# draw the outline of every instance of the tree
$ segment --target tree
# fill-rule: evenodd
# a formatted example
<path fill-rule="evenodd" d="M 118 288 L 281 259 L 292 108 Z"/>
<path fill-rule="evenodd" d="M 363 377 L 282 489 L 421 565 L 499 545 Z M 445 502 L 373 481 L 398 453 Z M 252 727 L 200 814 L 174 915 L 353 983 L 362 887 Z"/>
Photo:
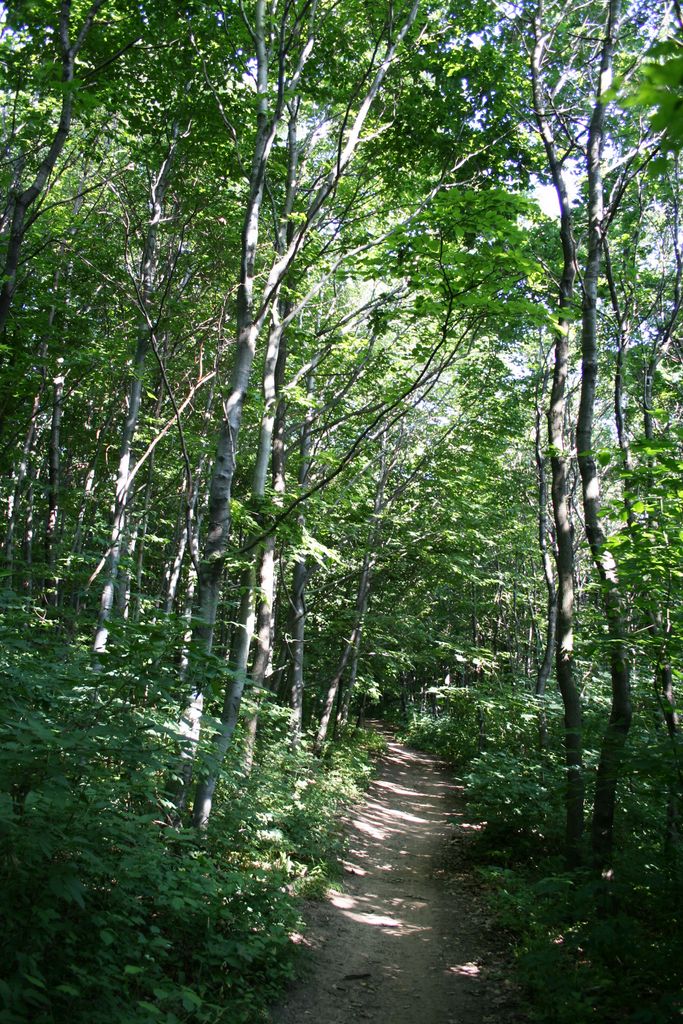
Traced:
<path fill-rule="evenodd" d="M 8 913 L 2 1005 L 12 1018 L 120 1024 L 161 1016 L 251 1020 L 288 970 L 294 890 L 321 883 L 339 800 L 368 770 L 364 715 L 393 717 L 410 737 L 458 763 L 485 826 L 471 845 L 506 898 L 545 984 L 528 977 L 542 1014 L 568 978 L 560 1024 L 582 1019 L 570 985 L 595 995 L 595 1016 L 628 1018 L 624 1000 L 669 1019 L 674 981 L 681 770 L 676 684 L 681 652 L 681 293 L 680 182 L 672 95 L 678 50 L 677 6 L 596 0 L 574 9 L 546 0 L 515 5 L 257 0 L 225 6 L 16 2 L 3 16 L 0 131 L 5 321 L 0 342 L 2 553 L 0 573 L 0 691 L 6 725 L 0 750 L 0 816 L 9 844 L 0 864 Z M 609 878 L 613 902 L 585 864 L 584 810 L 593 804 L 594 865 Z"/>

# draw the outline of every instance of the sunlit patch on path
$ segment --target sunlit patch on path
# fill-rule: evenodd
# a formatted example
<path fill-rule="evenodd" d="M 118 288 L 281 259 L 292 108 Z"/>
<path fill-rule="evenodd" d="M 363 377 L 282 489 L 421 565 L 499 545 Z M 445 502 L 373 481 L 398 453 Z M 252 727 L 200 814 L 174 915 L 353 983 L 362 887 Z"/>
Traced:
<path fill-rule="evenodd" d="M 482 1024 L 488 1019 L 507 1020 L 487 983 L 486 961 L 491 940 L 473 903 L 472 891 L 441 870 L 450 842 L 478 823 L 467 821 L 462 805 L 462 788 L 452 780 L 446 766 L 437 759 L 391 741 L 364 802 L 349 815 L 344 892 L 330 894 L 327 904 L 312 908 L 308 941 L 311 951 L 310 972 L 272 1017 L 277 1024 L 292 1024 L 308 1020 L 326 1024 L 344 1024 L 357 1019 L 386 1024 Z"/>

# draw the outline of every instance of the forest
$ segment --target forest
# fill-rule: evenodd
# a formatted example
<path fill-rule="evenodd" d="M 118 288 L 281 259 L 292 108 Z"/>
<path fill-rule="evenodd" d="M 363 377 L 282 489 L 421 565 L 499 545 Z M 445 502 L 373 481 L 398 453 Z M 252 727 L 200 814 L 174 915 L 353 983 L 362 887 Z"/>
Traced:
<path fill-rule="evenodd" d="M 298 970 L 301 900 L 324 897 L 344 846 L 339 815 L 361 796 L 386 741 L 365 720 L 382 720 L 412 747 L 440 756 L 466 787 L 469 810 L 484 823 L 467 856 L 507 942 L 526 1021 L 669 1024 L 682 1014 L 683 753 L 679 721 L 683 644 L 683 226 L 680 151 L 683 146 L 683 13 L 679 0 L 195 0 L 12 0 L 0 6 L 0 674 L 1 1020 L 7 1024 L 258 1024 Z"/>

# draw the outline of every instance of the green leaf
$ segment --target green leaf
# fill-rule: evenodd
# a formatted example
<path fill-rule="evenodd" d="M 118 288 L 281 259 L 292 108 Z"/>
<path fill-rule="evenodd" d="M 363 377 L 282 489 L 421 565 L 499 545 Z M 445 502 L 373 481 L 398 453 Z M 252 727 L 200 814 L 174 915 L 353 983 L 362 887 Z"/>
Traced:
<path fill-rule="evenodd" d="M 199 995 L 191 989 L 183 986 L 182 991 L 182 1001 L 184 1009 L 190 1011 L 196 1009 L 201 1006 L 203 1001 Z"/>

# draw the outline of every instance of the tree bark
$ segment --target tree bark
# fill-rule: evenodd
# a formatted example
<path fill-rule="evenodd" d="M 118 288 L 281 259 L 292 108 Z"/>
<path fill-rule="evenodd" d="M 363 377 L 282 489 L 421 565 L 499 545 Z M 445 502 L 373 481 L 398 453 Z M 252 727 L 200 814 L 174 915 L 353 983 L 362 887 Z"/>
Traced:
<path fill-rule="evenodd" d="M 290 657 L 290 742 L 293 750 L 299 747 L 303 725 L 304 659 L 304 645 L 306 612 L 305 591 L 309 575 L 309 569 L 306 555 L 302 554 L 297 558 L 294 568 L 290 604 L 290 639 L 288 644 Z M 303 491 L 308 483 L 311 466 L 310 448 L 313 411 L 310 403 L 301 429 L 300 448 L 300 463 L 298 477 L 299 490 Z M 315 391 L 316 373 L 313 369 L 307 377 L 307 398 L 311 404 Z M 299 527 L 303 532 L 305 525 L 305 516 L 302 510 L 298 518 Z"/>
<path fill-rule="evenodd" d="M 259 597 L 256 616 L 254 658 L 251 673 L 253 683 L 256 690 L 255 699 L 260 705 L 261 696 L 257 689 L 263 687 L 271 670 L 275 629 L 276 576 L 275 572 L 276 534 L 274 530 L 264 539 L 259 568 Z M 286 458 L 285 441 L 286 403 L 282 395 L 287 354 L 287 339 L 284 333 L 280 343 L 275 375 L 275 391 L 277 397 L 272 441 L 271 478 L 275 502 L 281 504 L 286 487 Z M 243 767 L 247 774 L 251 771 L 254 759 L 259 715 L 258 706 L 245 721 L 245 749 Z"/>
<path fill-rule="evenodd" d="M 212 769 L 198 785 L 193 810 L 193 820 L 196 827 L 205 828 L 208 822 L 219 770 L 232 739 L 238 720 L 240 707 L 247 679 L 248 658 L 256 619 L 256 578 L 261 559 L 257 548 L 242 572 L 240 608 L 230 655 L 231 680 L 226 687 L 220 730 L 215 734 L 212 745 Z M 252 487 L 252 498 L 255 505 L 264 498 L 268 476 L 269 456 L 271 452 L 277 400 L 276 389 L 276 370 L 282 334 L 282 308 L 277 303 L 274 309 L 263 376 L 264 405 Z"/>
<path fill-rule="evenodd" d="M 582 744 L 582 713 L 580 696 L 573 672 L 574 566 L 573 533 L 568 499 L 567 472 L 568 457 L 565 442 L 566 391 L 569 360 L 569 346 L 576 265 L 576 249 L 573 234 L 572 214 L 567 187 L 550 123 L 547 116 L 542 77 L 542 63 L 546 42 L 543 32 L 543 0 L 539 0 L 534 21 L 534 45 L 531 58 L 532 88 L 534 112 L 560 208 L 560 234 L 562 249 L 562 272 L 559 291 L 558 325 L 555 342 L 553 376 L 548 414 L 548 430 L 551 458 L 551 491 L 557 552 L 557 619 L 555 656 L 557 681 L 563 699 L 567 782 L 565 798 L 567 859 L 571 865 L 581 860 L 580 848 L 584 829 L 584 790 Z"/>
<path fill-rule="evenodd" d="M 219 433 L 209 495 L 207 532 L 199 573 L 199 608 L 196 635 L 206 650 L 211 651 L 223 569 L 230 534 L 230 505 L 233 479 L 237 462 L 237 448 L 244 404 L 250 380 L 252 367 L 264 314 L 255 318 L 254 303 L 255 262 L 259 235 L 259 222 L 264 190 L 266 168 L 282 112 L 282 102 L 278 100 L 273 114 L 269 118 L 269 61 L 266 43 L 265 0 L 257 0 L 254 27 L 257 73 L 257 125 L 249 183 L 249 192 L 241 234 L 240 278 L 237 293 L 236 330 L 236 348 L 232 369 L 230 390 L 224 404 L 224 416 Z M 276 281 L 271 273 L 267 282 L 270 289 L 275 287 Z M 201 693 L 193 694 L 193 701 L 202 702 Z"/>
<path fill-rule="evenodd" d="M 603 190 L 601 170 L 606 103 L 603 97 L 611 82 L 612 60 L 620 14 L 620 0 L 610 0 L 601 55 L 599 88 L 590 123 L 588 142 L 588 249 L 583 278 L 582 325 L 581 337 L 582 355 L 581 391 L 577 427 L 578 462 L 581 478 L 586 535 L 600 580 L 609 634 L 609 654 L 612 691 L 612 704 L 608 724 L 603 738 L 597 776 L 593 815 L 592 846 L 595 866 L 604 873 L 611 873 L 616 789 L 621 771 L 624 748 L 632 717 L 628 656 L 625 625 L 616 564 L 612 552 L 605 547 L 606 539 L 600 519 L 600 489 L 597 465 L 592 451 L 594 412 L 598 371 L 597 318 L 598 287 L 603 241 Z"/>
<path fill-rule="evenodd" d="M 558 599 L 552 560 L 548 542 L 548 497 L 546 461 L 543 451 L 541 422 L 542 418 L 541 406 L 546 396 L 548 377 L 547 363 L 541 350 L 543 361 L 543 373 L 542 386 L 536 396 L 535 423 L 535 454 L 538 484 L 538 536 L 545 584 L 547 592 L 546 633 L 545 644 L 542 657 L 538 661 L 535 690 L 536 695 L 542 703 L 552 668 L 556 641 Z M 548 731 L 545 710 L 542 705 L 539 714 L 539 743 L 542 751 L 548 748 Z"/>
<path fill-rule="evenodd" d="M 14 472 L 14 481 L 12 491 L 8 500 L 7 517 L 7 530 L 4 542 L 4 554 L 9 570 L 13 568 L 15 553 L 15 536 L 17 529 L 21 496 L 24 484 L 29 474 L 30 468 L 31 455 L 38 436 L 38 417 L 45 386 L 44 376 L 38 390 L 35 395 L 28 426 L 18 465 Z"/>
<path fill-rule="evenodd" d="M 140 413 L 146 357 L 151 347 L 151 303 L 157 277 L 159 257 L 157 241 L 159 225 L 163 216 L 166 193 L 178 142 L 178 125 L 175 124 L 169 149 L 157 175 L 153 178 L 150 196 L 150 214 L 144 242 L 140 268 L 138 295 L 141 316 L 126 403 L 126 413 L 122 427 L 120 448 L 108 552 L 106 558 L 106 573 L 92 650 L 96 655 L 106 650 L 109 631 L 109 622 L 114 604 L 128 511 L 132 493 L 131 456 Z"/>
<path fill-rule="evenodd" d="M 334 675 L 329 683 L 324 702 L 319 725 L 316 735 L 314 750 L 317 755 L 321 754 L 327 735 L 328 728 L 340 684 L 349 659 L 355 645 L 358 629 L 357 624 L 353 629 L 350 637 L 345 642 L 341 657 Z M 356 603 L 356 621 L 358 618 L 358 614 L 365 600 L 364 581 L 363 572 L 361 576 Z"/>
<path fill-rule="evenodd" d="M 372 576 L 381 527 L 380 517 L 384 504 L 384 497 L 387 479 L 391 468 L 386 453 L 386 436 L 382 436 L 382 450 L 373 506 L 370 531 L 366 545 L 360 574 L 355 608 L 353 629 L 349 638 L 345 643 L 337 669 L 328 686 L 314 746 L 315 752 L 320 756 L 325 742 L 335 702 L 347 664 L 360 643 L 369 601 Z"/>
<path fill-rule="evenodd" d="M 49 447 L 48 490 L 48 506 L 45 533 L 45 555 L 47 570 L 45 590 L 46 599 L 49 604 L 57 606 L 57 582 L 55 578 L 55 548 L 59 511 L 61 454 L 61 424 L 63 405 L 64 374 L 60 372 L 53 378 L 53 401 Z"/>

